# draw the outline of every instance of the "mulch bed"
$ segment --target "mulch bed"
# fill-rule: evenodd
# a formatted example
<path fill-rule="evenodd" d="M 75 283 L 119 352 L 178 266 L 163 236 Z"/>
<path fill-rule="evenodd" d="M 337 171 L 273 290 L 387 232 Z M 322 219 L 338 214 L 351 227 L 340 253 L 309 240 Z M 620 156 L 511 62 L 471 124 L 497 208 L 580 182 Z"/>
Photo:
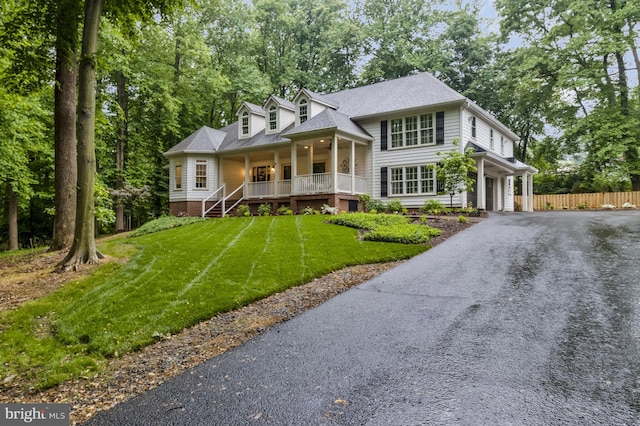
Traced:
<path fill-rule="evenodd" d="M 121 402 L 153 389 L 168 379 L 233 348 L 276 325 L 292 318 L 315 306 L 402 263 L 398 262 L 354 266 L 339 270 L 305 284 L 271 296 L 234 311 L 221 314 L 175 335 L 165 337 L 156 343 L 139 351 L 108 360 L 105 368 L 97 374 L 72 380 L 43 391 L 25 390 L 26 384 L 17 377 L 3 378 L 0 402 L 5 403 L 41 402 L 46 403 L 71 403 L 71 423 L 76 424 L 86 420 L 99 411 L 106 410 Z M 49 256 L 35 256 L 16 265 L 0 264 L 0 310 L 15 308 L 26 300 L 44 295 L 78 275 L 71 273 L 60 274 L 51 272 L 56 263 L 62 259 L 63 254 Z M 431 245 L 437 245 L 451 236 L 471 226 L 482 219 L 470 218 L 469 223 L 459 223 L 454 216 L 436 219 L 430 218 L 427 224 L 441 229 L 443 234 L 431 240 Z M 9 269 L 23 271 L 29 282 L 20 281 L 20 273 L 8 274 Z M 4 281 L 7 276 L 16 278 L 6 285 Z M 33 287 L 40 289 L 34 292 Z"/>

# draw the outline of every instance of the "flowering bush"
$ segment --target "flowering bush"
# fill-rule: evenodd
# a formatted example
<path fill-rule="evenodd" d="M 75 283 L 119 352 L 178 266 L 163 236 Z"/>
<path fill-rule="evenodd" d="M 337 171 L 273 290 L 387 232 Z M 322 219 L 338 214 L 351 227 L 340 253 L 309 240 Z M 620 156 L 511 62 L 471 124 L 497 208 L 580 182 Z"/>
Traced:
<path fill-rule="evenodd" d="M 628 202 L 625 202 L 622 206 L 622 208 L 627 209 L 635 209 L 636 207 L 637 206 Z"/>
<path fill-rule="evenodd" d="M 324 214 L 335 215 L 339 213 L 339 211 L 338 207 L 333 207 L 326 204 L 324 204 L 321 209 L 321 213 Z"/>
<path fill-rule="evenodd" d="M 605 210 L 611 210 L 615 209 L 615 205 L 609 204 L 605 204 L 601 205 L 601 208 Z"/>
<path fill-rule="evenodd" d="M 318 214 L 318 211 L 309 206 L 307 206 L 302 210 L 302 214 L 305 215 L 313 215 Z"/>

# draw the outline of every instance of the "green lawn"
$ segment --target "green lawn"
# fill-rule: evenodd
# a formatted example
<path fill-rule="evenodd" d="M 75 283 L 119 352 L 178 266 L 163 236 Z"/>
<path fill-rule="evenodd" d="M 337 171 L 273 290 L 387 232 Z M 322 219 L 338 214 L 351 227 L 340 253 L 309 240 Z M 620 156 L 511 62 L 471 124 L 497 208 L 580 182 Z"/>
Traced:
<path fill-rule="evenodd" d="M 128 262 L 111 262 L 98 268 L 91 277 L 67 284 L 52 294 L 0 315 L 0 379 L 12 374 L 27 378 L 35 387 L 46 387 L 100 369 L 104 359 L 140 349 L 164 335 L 176 332 L 222 312 L 234 309 L 269 295 L 303 283 L 348 265 L 372 263 L 408 258 L 426 250 L 429 246 L 361 241 L 357 239 L 357 230 L 341 226 L 326 224 L 327 216 L 279 216 L 272 217 L 230 218 L 209 220 L 132 238 L 118 238 L 102 243 L 99 249 L 110 256 L 129 258 Z"/>

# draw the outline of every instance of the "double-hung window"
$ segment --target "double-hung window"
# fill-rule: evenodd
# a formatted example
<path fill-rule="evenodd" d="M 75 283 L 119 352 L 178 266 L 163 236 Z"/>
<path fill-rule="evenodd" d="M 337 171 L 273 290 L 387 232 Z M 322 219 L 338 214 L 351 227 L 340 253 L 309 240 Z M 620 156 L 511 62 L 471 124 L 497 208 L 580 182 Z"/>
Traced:
<path fill-rule="evenodd" d="M 505 141 L 503 136 L 501 136 L 501 145 L 500 149 L 501 151 L 501 155 L 505 155 L 504 154 Z"/>
<path fill-rule="evenodd" d="M 434 135 L 433 118 L 433 114 L 424 114 L 420 116 L 420 143 L 424 145 L 430 145 L 435 143 Z"/>
<path fill-rule="evenodd" d="M 389 132 L 391 143 L 391 148 L 410 147 L 422 145 L 426 145 L 435 144 L 433 118 L 433 114 L 423 114 L 418 116 L 411 116 L 400 118 L 392 119 Z"/>
<path fill-rule="evenodd" d="M 413 116 L 405 118 L 405 130 L 406 146 L 413 146 L 418 145 L 418 116 Z"/>
<path fill-rule="evenodd" d="M 246 111 L 242 113 L 241 122 L 241 132 L 243 136 L 245 136 L 249 135 L 249 115 L 247 111 Z"/>
<path fill-rule="evenodd" d="M 494 130 L 492 129 L 490 129 L 490 149 L 494 150 Z"/>
<path fill-rule="evenodd" d="M 182 161 L 176 161 L 175 166 L 175 189 L 181 189 L 182 187 Z"/>
<path fill-rule="evenodd" d="M 420 167 L 421 173 L 420 177 L 421 193 L 426 194 L 436 194 L 436 174 L 435 167 L 431 165 L 424 165 Z"/>
<path fill-rule="evenodd" d="M 206 160 L 196 160 L 195 181 L 195 187 L 199 189 L 207 189 L 207 164 Z"/>
<path fill-rule="evenodd" d="M 473 116 L 471 118 L 471 128 L 472 138 L 476 138 L 476 118 L 477 117 Z"/>
<path fill-rule="evenodd" d="M 422 165 L 420 166 L 411 166 L 391 168 L 390 179 L 390 195 L 408 195 L 435 194 L 436 190 L 436 175 L 434 165 Z"/>
<path fill-rule="evenodd" d="M 391 122 L 391 148 L 403 147 L 403 119 L 392 119 Z"/>
<path fill-rule="evenodd" d="M 269 130 L 272 131 L 277 130 L 277 113 L 276 108 L 273 104 L 269 109 Z"/>
<path fill-rule="evenodd" d="M 307 121 L 308 117 L 308 103 L 306 99 L 302 99 L 299 103 L 299 118 L 300 124 L 301 124 Z"/>

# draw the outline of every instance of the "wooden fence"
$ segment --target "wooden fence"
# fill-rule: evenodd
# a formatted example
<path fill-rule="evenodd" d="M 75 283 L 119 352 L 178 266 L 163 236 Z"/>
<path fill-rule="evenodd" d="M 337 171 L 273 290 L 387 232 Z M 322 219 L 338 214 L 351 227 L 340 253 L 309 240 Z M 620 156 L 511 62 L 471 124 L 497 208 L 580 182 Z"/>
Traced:
<path fill-rule="evenodd" d="M 591 209 L 599 209 L 606 204 L 615 206 L 617 208 L 621 208 L 625 202 L 640 207 L 640 191 L 633 192 L 599 193 L 567 194 L 534 195 L 533 206 L 534 210 L 547 210 L 578 209 L 582 208 Z M 515 196 L 514 201 L 517 210 L 522 204 L 522 196 Z"/>

